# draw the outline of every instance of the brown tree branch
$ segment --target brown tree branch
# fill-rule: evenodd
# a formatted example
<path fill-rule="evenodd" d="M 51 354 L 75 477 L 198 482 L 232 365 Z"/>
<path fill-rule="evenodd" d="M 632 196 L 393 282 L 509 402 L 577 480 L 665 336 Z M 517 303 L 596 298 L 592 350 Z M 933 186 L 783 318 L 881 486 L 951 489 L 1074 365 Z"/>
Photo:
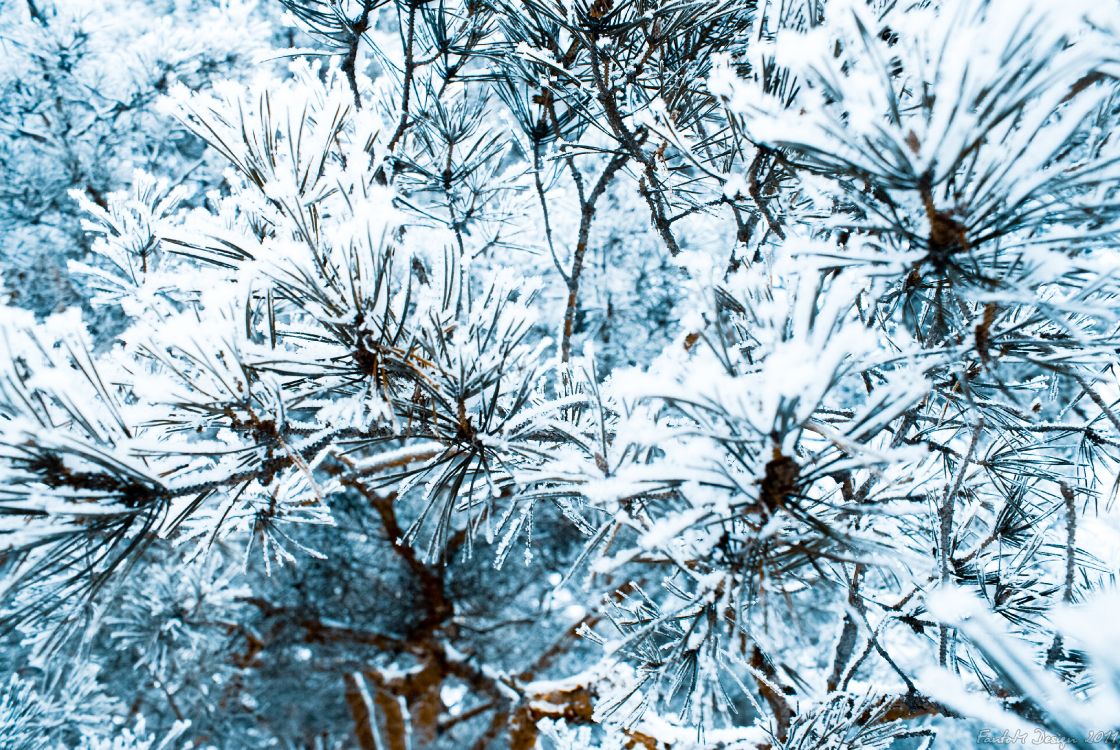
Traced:
<path fill-rule="evenodd" d="M 573 334 L 574 322 L 578 307 L 578 298 L 580 283 L 589 236 L 597 202 L 614 176 L 629 158 L 626 154 L 621 153 L 614 156 L 606 166 L 587 198 L 581 201 L 581 217 L 576 248 L 573 255 L 572 268 L 567 278 L 568 286 L 568 297 L 564 317 L 561 350 L 561 361 L 566 363 L 570 360 L 571 339 Z"/>

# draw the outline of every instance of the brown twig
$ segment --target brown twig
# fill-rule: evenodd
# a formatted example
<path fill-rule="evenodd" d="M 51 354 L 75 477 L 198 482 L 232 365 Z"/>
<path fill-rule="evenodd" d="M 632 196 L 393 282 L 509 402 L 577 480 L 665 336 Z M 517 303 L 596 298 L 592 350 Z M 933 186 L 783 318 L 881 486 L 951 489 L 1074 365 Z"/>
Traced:
<path fill-rule="evenodd" d="M 367 0 L 363 5 L 363 9 L 359 18 L 348 27 L 348 47 L 341 66 L 352 92 L 356 109 L 361 110 L 362 104 L 356 78 L 357 60 L 360 43 L 362 36 L 369 26 L 369 18 L 373 5 L 373 0 Z"/>
<path fill-rule="evenodd" d="M 614 156 L 607 165 L 591 191 L 581 203 L 581 218 L 577 242 L 572 262 L 572 268 L 567 278 L 568 296 L 564 317 L 561 356 L 562 362 L 568 362 L 570 358 L 571 341 L 578 304 L 579 286 L 591 227 L 597 202 L 618 170 L 626 163 L 628 157 L 624 152 Z"/>
<path fill-rule="evenodd" d="M 418 4 L 417 0 L 410 0 L 409 5 L 409 11 L 406 29 L 404 75 L 401 109 L 400 119 L 396 129 L 387 146 L 387 151 L 393 152 L 407 129 L 410 111 L 411 91 L 415 71 L 414 46 L 416 19 Z"/>

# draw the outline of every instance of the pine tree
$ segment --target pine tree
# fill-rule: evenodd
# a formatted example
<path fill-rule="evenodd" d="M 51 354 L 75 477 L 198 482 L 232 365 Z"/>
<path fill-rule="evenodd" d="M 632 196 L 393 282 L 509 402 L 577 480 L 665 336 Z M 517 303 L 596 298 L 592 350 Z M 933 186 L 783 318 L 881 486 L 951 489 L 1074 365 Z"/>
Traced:
<path fill-rule="evenodd" d="M 1115 141 L 1120 12 L 1106 4 L 1049 0 L 593 0 L 283 0 L 264 9 L 264 36 L 301 44 L 248 72 L 231 33 L 227 81 L 207 75 L 149 87 L 161 113 L 225 170 L 196 182 L 150 165 L 119 191 L 93 191 L 72 175 L 69 198 L 87 218 L 58 220 L 90 249 L 67 267 L 87 311 L 5 308 L 0 327 L 0 660 L 11 674 L 0 700 L 0 738 L 12 747 L 573 748 L 827 748 L 982 747 L 1000 736 L 1108 748 L 1120 730 L 1120 665 L 1113 654 L 1120 429 L 1120 286 L 1112 258 L 1120 231 L 1120 162 Z M 26 123 L 43 92 L 3 96 L 5 119 Z M 158 134 L 142 128 L 121 135 L 122 148 L 143 151 Z M 60 13 L 31 3 L 23 26 L 49 26 Z M 206 3 L 181 3 L 173 11 L 189 20 Z"/>

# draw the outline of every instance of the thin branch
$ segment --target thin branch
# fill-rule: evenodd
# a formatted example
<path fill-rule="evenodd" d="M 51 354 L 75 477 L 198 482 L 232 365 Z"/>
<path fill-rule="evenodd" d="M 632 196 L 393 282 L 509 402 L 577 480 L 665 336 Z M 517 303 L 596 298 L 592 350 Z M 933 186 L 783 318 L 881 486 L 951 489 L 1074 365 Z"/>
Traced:
<path fill-rule="evenodd" d="M 946 585 L 951 580 L 952 568 L 952 542 L 955 514 L 955 500 L 963 483 L 965 474 L 975 455 L 980 434 L 983 428 L 983 419 L 981 418 L 974 429 L 969 448 L 962 462 L 958 467 L 950 487 L 947 491 L 938 513 L 940 523 L 939 536 L 939 551 L 941 584 Z M 939 661 L 942 666 L 946 664 L 948 652 L 948 627 L 943 625 L 940 627 L 939 650 Z"/>
<path fill-rule="evenodd" d="M 362 36 L 369 26 L 369 18 L 373 5 L 373 0 L 366 0 L 363 4 L 362 13 L 356 21 L 348 25 L 348 47 L 342 63 L 341 68 L 346 77 L 352 92 L 356 109 L 362 110 L 362 103 L 356 77 L 358 53 Z"/>
<path fill-rule="evenodd" d="M 597 202 L 614 176 L 629 158 L 626 154 L 620 153 L 613 157 L 607 165 L 581 208 L 581 219 L 576 247 L 573 255 L 572 268 L 567 278 L 568 288 L 568 298 L 564 317 L 561 350 L 561 361 L 566 363 L 570 360 L 571 341 L 578 304 L 579 286 L 591 227 Z"/>
<path fill-rule="evenodd" d="M 409 8 L 404 47 L 405 55 L 403 88 L 400 119 L 396 129 L 387 146 L 387 152 L 393 152 L 406 131 L 408 127 L 410 117 L 411 93 L 416 66 L 414 59 L 414 46 L 416 19 L 418 0 L 409 0 Z"/>
<path fill-rule="evenodd" d="M 27 0 L 28 10 L 31 18 L 45 28 L 48 24 L 46 17 L 38 7 L 35 0 Z"/>

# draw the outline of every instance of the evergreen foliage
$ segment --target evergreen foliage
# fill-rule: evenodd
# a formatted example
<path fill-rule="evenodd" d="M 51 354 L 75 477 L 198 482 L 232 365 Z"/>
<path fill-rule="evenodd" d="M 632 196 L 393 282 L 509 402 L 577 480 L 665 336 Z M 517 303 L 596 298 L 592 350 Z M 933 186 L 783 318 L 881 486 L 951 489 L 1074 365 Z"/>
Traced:
<path fill-rule="evenodd" d="M 2 748 L 269 748 L 843 749 L 984 747 L 994 739 L 1106 749 L 1120 738 L 1118 471 L 1120 467 L 1120 151 L 1113 132 L 1120 108 L 1120 7 L 1090 0 L 282 0 L 260 4 L 195 0 L 157 3 L 0 2 L 0 183 L 8 304 L 0 314 L 0 740 Z"/>

